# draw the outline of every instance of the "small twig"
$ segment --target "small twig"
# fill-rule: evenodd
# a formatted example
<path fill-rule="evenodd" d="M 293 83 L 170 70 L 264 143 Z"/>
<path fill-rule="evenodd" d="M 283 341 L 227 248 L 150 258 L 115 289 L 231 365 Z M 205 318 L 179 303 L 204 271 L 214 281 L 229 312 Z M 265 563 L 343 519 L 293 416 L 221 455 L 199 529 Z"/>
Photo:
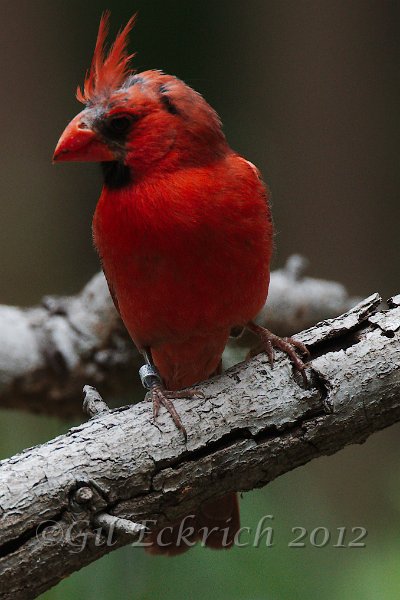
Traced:
<path fill-rule="evenodd" d="M 93 387 L 89 385 L 85 385 L 83 389 L 85 396 L 83 402 L 83 409 L 89 417 L 94 417 L 99 415 L 110 411 L 109 407 L 100 395 L 98 391 Z"/>
<path fill-rule="evenodd" d="M 298 254 L 294 254 L 288 258 L 286 263 L 284 267 L 284 270 L 289 277 L 295 282 L 299 282 L 303 277 L 309 265 L 309 261 L 304 257 Z"/>
<path fill-rule="evenodd" d="M 102 528 L 104 528 L 107 533 L 115 533 L 123 535 L 134 536 L 135 538 L 140 534 L 149 532 L 147 528 L 143 525 L 123 518 L 114 516 L 107 513 L 101 513 L 96 515 L 93 519 L 94 524 Z"/>
<path fill-rule="evenodd" d="M 124 518 L 114 516 L 103 510 L 99 511 L 98 506 L 104 504 L 104 493 L 96 483 L 90 482 L 95 487 L 91 487 L 88 481 L 88 485 L 84 485 L 76 490 L 70 502 L 72 510 L 76 513 L 83 512 L 93 512 L 91 520 L 95 527 L 99 527 L 105 530 L 106 533 L 126 535 L 137 537 L 138 534 L 144 533 L 148 533 L 148 529 L 143 525 Z"/>

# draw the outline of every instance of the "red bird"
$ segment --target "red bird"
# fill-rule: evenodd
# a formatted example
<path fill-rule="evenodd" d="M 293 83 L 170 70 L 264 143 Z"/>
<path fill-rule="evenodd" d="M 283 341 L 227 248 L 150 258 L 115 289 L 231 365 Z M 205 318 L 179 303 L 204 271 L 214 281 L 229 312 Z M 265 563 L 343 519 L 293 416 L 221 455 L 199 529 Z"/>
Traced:
<path fill-rule="evenodd" d="M 130 70 L 127 40 L 134 18 L 121 30 L 107 55 L 104 49 L 108 28 L 108 12 L 101 19 L 93 60 L 82 91 L 78 88 L 77 97 L 86 107 L 67 126 L 56 147 L 54 161 L 95 161 L 102 165 L 104 185 L 93 219 L 93 237 L 115 305 L 135 344 L 150 362 L 143 380 L 150 390 L 156 419 L 161 404 L 169 411 L 178 428 L 186 435 L 186 431 L 173 405 L 173 398 L 193 396 L 193 390 L 181 391 L 217 373 L 231 328 L 238 326 L 247 327 L 259 334 L 272 361 L 274 345 L 287 352 L 304 377 L 304 366 L 292 346 L 304 347 L 290 339 L 282 340 L 252 322 L 267 298 L 273 231 L 267 192 L 256 167 L 233 151 L 226 142 L 218 115 L 199 94 L 176 77 L 152 69 L 138 74 Z M 239 513 L 235 492 L 199 507 L 196 527 L 218 527 L 220 531 L 209 536 L 205 544 L 215 548 L 232 546 L 239 524 Z M 189 548 L 176 546 L 172 537 L 171 546 L 152 545 L 150 552 L 176 554 Z M 223 540 L 223 528 L 228 528 L 228 538 Z"/>

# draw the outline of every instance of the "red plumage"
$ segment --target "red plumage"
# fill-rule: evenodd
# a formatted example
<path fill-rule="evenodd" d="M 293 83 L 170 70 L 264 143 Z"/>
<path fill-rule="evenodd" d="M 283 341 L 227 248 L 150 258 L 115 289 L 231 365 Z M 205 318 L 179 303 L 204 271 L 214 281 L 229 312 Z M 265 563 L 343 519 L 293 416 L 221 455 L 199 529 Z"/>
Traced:
<path fill-rule="evenodd" d="M 91 102 L 95 102 L 108 95 L 119 87 L 131 72 L 128 66 L 135 53 L 128 55 L 127 50 L 128 35 L 134 24 L 137 15 L 132 16 L 125 27 L 118 34 L 114 43 L 107 54 L 105 52 L 105 42 L 108 34 L 110 11 L 105 11 L 101 17 L 92 63 L 90 69 L 85 78 L 83 92 L 78 85 L 76 96 L 78 100 L 84 104 Z"/>
<path fill-rule="evenodd" d="M 133 76 L 128 67 L 130 57 L 126 52 L 127 35 L 133 23 L 133 18 L 118 36 L 108 55 L 103 52 L 109 18 L 106 14 L 101 21 L 93 61 L 82 92 L 78 90 L 78 99 L 88 105 L 69 125 L 59 141 L 54 160 L 95 160 L 103 163 L 105 182 L 93 221 L 94 240 L 115 302 L 128 331 L 139 349 L 149 348 L 167 389 L 178 390 L 210 377 L 217 369 L 231 328 L 251 321 L 264 304 L 267 295 L 273 231 L 268 203 L 268 193 L 255 167 L 230 149 L 222 132 L 218 116 L 200 95 L 177 78 L 153 70 Z M 200 508 L 196 517 L 197 526 L 229 527 L 229 546 L 240 524 L 235 495 L 229 494 Z M 207 543 L 212 547 L 222 547 L 221 536 L 216 532 Z M 154 545 L 151 552 L 179 553 L 183 548 L 160 548 Z"/>
<path fill-rule="evenodd" d="M 93 227 L 95 244 L 102 258 L 103 266 L 117 299 L 122 318 L 138 348 L 150 347 L 156 363 L 169 389 L 186 387 L 207 378 L 216 369 L 232 326 L 245 324 L 254 317 L 264 304 L 268 289 L 272 228 L 268 219 L 264 188 L 249 163 L 231 152 L 214 164 L 186 167 L 177 173 L 153 170 L 138 181 L 128 193 L 104 188 L 95 213 Z"/>

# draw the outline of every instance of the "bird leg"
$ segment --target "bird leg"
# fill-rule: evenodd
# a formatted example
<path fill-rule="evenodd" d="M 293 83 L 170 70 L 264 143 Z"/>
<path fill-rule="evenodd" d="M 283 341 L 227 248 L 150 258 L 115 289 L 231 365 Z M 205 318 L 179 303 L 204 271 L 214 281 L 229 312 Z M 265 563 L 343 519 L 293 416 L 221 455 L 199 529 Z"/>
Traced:
<path fill-rule="evenodd" d="M 164 406 L 171 416 L 176 426 L 182 433 L 187 441 L 187 432 L 175 408 L 172 400 L 178 398 L 188 398 L 196 396 L 204 396 L 202 392 L 198 390 L 189 389 L 181 390 L 166 390 L 163 385 L 162 380 L 155 366 L 152 361 L 150 353 L 146 350 L 142 352 L 147 363 L 140 368 L 139 373 L 142 384 L 148 391 L 148 395 L 153 404 L 153 416 L 154 420 L 158 417 L 160 406 Z"/>
<path fill-rule="evenodd" d="M 250 321 L 245 326 L 259 337 L 270 362 L 271 368 L 273 368 L 274 360 L 274 348 L 277 348 L 286 353 L 291 361 L 295 369 L 301 374 L 304 384 L 308 386 L 307 376 L 305 370 L 306 366 L 296 353 L 296 349 L 300 351 L 300 352 L 307 357 L 311 356 L 305 344 L 290 337 L 281 338 L 265 328 Z"/>

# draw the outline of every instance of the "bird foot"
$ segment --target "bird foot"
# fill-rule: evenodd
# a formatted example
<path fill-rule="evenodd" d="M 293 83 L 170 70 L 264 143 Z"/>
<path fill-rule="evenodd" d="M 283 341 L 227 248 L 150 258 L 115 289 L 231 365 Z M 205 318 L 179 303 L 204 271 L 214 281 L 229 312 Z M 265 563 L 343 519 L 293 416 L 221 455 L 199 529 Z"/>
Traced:
<path fill-rule="evenodd" d="M 273 368 L 274 360 L 274 348 L 277 348 L 286 353 L 291 361 L 294 367 L 301 375 L 305 386 L 308 386 L 308 379 L 305 371 L 306 367 L 304 363 L 299 357 L 296 351 L 297 349 L 305 356 L 309 358 L 310 354 L 305 344 L 290 337 L 281 338 L 270 331 L 252 322 L 248 322 L 247 328 L 255 333 L 259 337 L 270 362 L 271 368 Z"/>
<path fill-rule="evenodd" d="M 177 390 L 166 390 L 162 385 L 157 383 L 148 391 L 149 398 L 153 403 L 153 416 L 156 421 L 158 416 L 160 407 L 164 406 L 171 416 L 176 426 L 182 433 L 184 436 L 186 442 L 187 439 L 187 433 L 179 415 L 176 410 L 172 400 L 179 398 L 204 397 L 204 395 L 201 391 L 193 389 Z"/>

